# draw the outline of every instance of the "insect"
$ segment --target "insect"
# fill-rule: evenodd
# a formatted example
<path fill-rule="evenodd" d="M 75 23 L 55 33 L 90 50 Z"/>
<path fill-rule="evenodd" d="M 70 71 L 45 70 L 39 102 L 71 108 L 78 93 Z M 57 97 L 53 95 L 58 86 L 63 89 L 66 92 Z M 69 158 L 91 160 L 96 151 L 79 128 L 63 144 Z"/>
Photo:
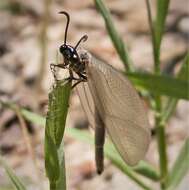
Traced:
<path fill-rule="evenodd" d="M 95 130 L 95 155 L 97 170 L 99 174 L 103 171 L 103 147 L 105 140 L 105 131 L 107 131 L 114 144 L 124 161 L 128 164 L 132 166 L 138 163 L 142 159 L 143 159 L 147 151 L 150 141 L 150 129 L 146 113 L 138 94 L 128 79 L 118 71 L 108 64 L 97 59 L 84 49 L 77 49 L 77 48 L 81 41 L 86 41 L 87 38 L 85 34 L 78 42 L 75 47 L 66 44 L 67 33 L 70 19 L 69 14 L 63 11 L 59 12 L 67 17 L 67 23 L 65 31 L 65 35 L 64 44 L 60 46 L 60 53 L 63 55 L 64 63 L 57 65 L 51 65 L 54 67 L 58 67 L 69 70 L 70 75 L 66 80 L 74 80 L 76 81 L 73 87 L 76 87 L 83 108 L 86 114 L 90 124 Z"/>
<path fill-rule="evenodd" d="M 81 82 L 85 82 L 87 78 L 86 75 L 85 67 L 84 62 L 82 63 L 79 56 L 77 52 L 77 48 L 82 41 L 86 41 L 88 37 L 87 35 L 82 36 L 81 38 L 75 46 L 75 47 L 66 44 L 67 38 L 67 33 L 70 20 L 69 14 L 67 12 L 61 11 L 60 14 L 64 14 L 67 18 L 67 22 L 65 32 L 64 44 L 60 46 L 59 50 L 61 54 L 62 54 L 64 59 L 64 63 L 55 65 L 56 64 L 52 64 L 50 65 L 51 69 L 53 72 L 54 74 L 54 68 L 57 67 L 70 70 L 69 71 L 70 77 L 67 78 L 67 80 L 75 80 L 77 81 L 72 88 L 74 87 Z M 73 71 L 74 72 L 78 75 L 79 78 L 75 78 L 73 75 Z M 56 75 L 54 75 L 54 76 L 56 80 Z"/>

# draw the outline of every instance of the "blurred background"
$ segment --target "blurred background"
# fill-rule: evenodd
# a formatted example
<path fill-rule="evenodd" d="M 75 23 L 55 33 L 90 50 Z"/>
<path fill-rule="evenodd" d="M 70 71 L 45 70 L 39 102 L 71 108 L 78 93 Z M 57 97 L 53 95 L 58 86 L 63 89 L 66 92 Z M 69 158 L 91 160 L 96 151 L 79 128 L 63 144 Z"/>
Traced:
<path fill-rule="evenodd" d="M 66 21 L 64 15 L 57 14 L 60 11 L 67 11 L 70 15 L 71 19 L 68 31 L 68 44 L 75 45 L 83 34 L 88 34 L 88 40 L 80 45 L 118 69 L 124 68 L 118 56 L 106 31 L 104 22 L 100 14 L 98 13 L 92 0 L 45 0 L 41 1 L 35 0 L 0 0 L 0 99 L 9 102 L 14 102 L 23 107 L 45 116 L 47 109 L 48 92 L 50 91 L 53 81 L 53 77 L 49 65 L 57 62 L 57 52 L 60 45 L 63 44 Z M 44 189 L 48 189 L 48 182 L 44 170 L 44 155 L 43 150 L 44 128 L 26 122 L 27 132 L 20 126 L 20 121 L 15 113 L 9 109 L 0 106 L 0 151 L 8 164 L 31 190 Z M 65 149 L 67 176 L 67 185 L 69 190 L 110 190 L 141 189 L 107 160 L 105 160 L 105 172 L 100 176 L 96 175 L 94 159 L 94 148 L 87 144 L 66 136 L 65 139 Z M 120 35 L 126 44 L 130 55 L 136 68 L 148 71 L 153 70 L 153 64 L 152 49 L 145 1 L 130 0 L 106 0 L 105 3 L 111 12 L 114 23 Z M 166 26 L 166 32 L 163 39 L 161 51 L 161 66 L 163 71 L 167 73 L 176 73 L 187 50 L 189 29 L 188 4 L 188 0 L 171 0 Z M 169 121 L 166 130 L 166 139 L 169 147 L 168 151 L 170 166 L 174 161 L 176 156 L 188 134 L 189 112 L 189 104 L 185 101 L 180 101 L 173 116 Z M 73 92 L 70 104 L 69 113 L 66 127 L 76 127 L 82 129 L 88 129 L 88 123 L 84 113 L 81 108 L 77 95 Z M 152 141 L 148 152 L 146 158 L 152 165 L 158 166 L 158 158 L 156 141 Z M 13 189 L 2 167 L 0 167 L 0 190 L 9 190 Z M 187 176 L 180 185 L 179 189 L 186 190 Z M 33 147 L 28 147 L 28 133 Z M 149 118 L 152 127 L 154 122 L 149 111 Z M 157 184 L 153 183 L 152 187 L 157 188 Z M 155 1 L 152 1 L 152 7 L 155 7 Z M 59 63 L 63 59 L 59 57 Z"/>

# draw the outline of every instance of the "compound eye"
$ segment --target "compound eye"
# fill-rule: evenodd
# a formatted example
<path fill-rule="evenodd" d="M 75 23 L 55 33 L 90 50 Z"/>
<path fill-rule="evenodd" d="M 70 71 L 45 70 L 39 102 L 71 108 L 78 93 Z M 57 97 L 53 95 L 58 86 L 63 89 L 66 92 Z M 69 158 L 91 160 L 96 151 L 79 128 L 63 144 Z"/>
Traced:
<path fill-rule="evenodd" d="M 67 49 L 65 45 L 61 45 L 59 49 L 60 53 L 62 53 L 63 54 L 66 49 Z"/>
<path fill-rule="evenodd" d="M 65 49 L 63 53 L 65 57 L 70 58 L 71 58 L 72 54 L 72 53 L 69 49 Z"/>
<path fill-rule="evenodd" d="M 61 45 L 63 46 L 60 46 L 59 50 L 60 52 L 64 57 L 65 58 L 70 59 L 72 55 L 72 53 L 69 47 L 65 45 Z"/>

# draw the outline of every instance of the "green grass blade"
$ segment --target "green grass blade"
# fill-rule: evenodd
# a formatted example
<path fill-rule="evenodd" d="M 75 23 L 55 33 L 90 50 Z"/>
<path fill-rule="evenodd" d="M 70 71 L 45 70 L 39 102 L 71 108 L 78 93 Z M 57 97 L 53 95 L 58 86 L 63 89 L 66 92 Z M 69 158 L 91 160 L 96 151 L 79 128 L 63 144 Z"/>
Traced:
<path fill-rule="evenodd" d="M 14 173 L 10 167 L 8 167 L 8 166 L 2 158 L 0 156 L 0 163 L 4 168 L 11 181 L 16 189 L 17 190 L 26 190 L 26 188 L 20 180 Z"/>
<path fill-rule="evenodd" d="M 57 148 L 59 147 L 62 141 L 63 136 L 65 127 L 67 113 L 69 104 L 68 105 L 71 87 L 70 83 L 63 84 L 65 83 L 65 81 L 61 81 L 57 83 L 55 88 L 53 90 L 49 95 L 49 106 L 48 108 L 49 110 L 47 114 L 46 124 L 47 128 L 49 128 L 51 137 L 53 138 L 55 145 L 56 143 Z M 51 126 L 48 127 L 48 124 L 49 125 Z"/>
<path fill-rule="evenodd" d="M 148 73 L 142 73 L 137 72 L 133 73 L 128 73 L 126 74 L 133 83 L 137 85 L 136 86 L 142 87 L 147 90 L 156 95 L 164 95 L 180 99 L 184 99 L 188 100 L 189 99 L 189 95 L 187 90 L 189 86 L 189 81 L 185 81 L 178 79 L 165 75 L 156 75 Z"/>
<path fill-rule="evenodd" d="M 50 134 L 46 126 L 45 133 L 45 152 L 45 168 L 47 176 L 49 179 L 50 186 L 50 190 L 53 189 L 53 190 L 56 189 L 56 184 L 59 178 L 60 174 L 59 162 L 57 149 L 53 139 Z"/>
<path fill-rule="evenodd" d="M 187 139 L 186 139 L 185 143 L 182 148 L 176 160 L 170 173 L 170 175 L 166 182 L 167 190 L 172 190 L 176 189 L 176 188 L 179 184 L 185 175 L 188 173 L 189 169 L 189 138 Z"/>
<path fill-rule="evenodd" d="M 154 29 L 155 29 L 156 45 L 156 49 L 160 51 L 160 45 L 162 40 L 162 36 L 164 31 L 166 18 L 168 11 L 169 4 L 169 0 L 157 0 L 156 18 Z"/>
<path fill-rule="evenodd" d="M 156 74 L 160 72 L 160 50 L 162 38 L 165 26 L 166 17 L 168 12 L 169 2 L 169 0 L 157 0 L 156 19 L 154 24 L 152 28 L 152 34 L 153 50 L 154 58 L 155 70 Z"/>
<path fill-rule="evenodd" d="M 59 161 L 60 171 L 59 178 L 56 185 L 57 185 L 56 188 L 56 190 L 66 190 L 66 177 L 65 172 L 66 174 L 65 166 L 64 151 L 64 143 L 62 140 L 62 142 L 59 149 L 58 150 L 58 155 Z"/>
<path fill-rule="evenodd" d="M 28 9 L 28 7 L 23 5 L 22 3 L 16 1 L 14 2 L 5 0 L 1 0 L 0 3 L 0 11 L 3 10 L 9 11 L 11 14 L 16 15 L 22 14 L 26 12 Z"/>
<path fill-rule="evenodd" d="M 184 57 L 184 62 L 179 73 L 178 74 L 177 78 L 178 78 L 185 81 L 189 81 L 189 51 L 186 55 L 185 59 Z"/>
<path fill-rule="evenodd" d="M 46 119 L 45 136 L 45 167 L 47 175 L 49 179 L 50 185 L 50 190 L 58 190 L 60 189 L 65 190 L 66 188 L 65 168 L 64 159 L 63 144 L 62 140 L 63 138 L 66 120 L 66 115 L 67 117 L 69 99 L 71 88 L 71 83 L 68 83 L 64 84 L 64 82 L 60 81 L 61 82 L 57 82 L 51 93 L 49 95 L 49 100 L 48 111 Z M 36 122 L 36 117 L 33 116 L 33 117 Z M 40 118 L 40 122 L 42 123 L 41 120 Z"/>
<path fill-rule="evenodd" d="M 133 70 L 133 66 L 129 57 L 129 55 L 127 51 L 123 41 L 119 35 L 112 21 L 111 16 L 109 11 L 106 7 L 102 0 L 95 0 L 95 3 L 96 7 L 102 15 L 104 19 L 107 30 L 115 48 L 120 58 L 124 64 L 126 68 L 128 71 L 132 71 Z"/>
<path fill-rule="evenodd" d="M 174 111 L 178 102 L 178 99 L 176 98 L 169 98 L 169 100 L 168 100 L 166 105 L 163 111 L 162 117 L 161 119 L 161 123 L 165 123 L 167 121 Z M 187 53 L 186 58 L 185 56 L 184 62 L 177 76 L 177 78 L 185 81 L 189 81 L 189 53 Z M 187 89 L 187 92 L 185 93 L 189 94 L 189 85 Z"/>
<path fill-rule="evenodd" d="M 140 161 L 138 165 L 133 168 L 135 172 L 136 172 L 154 181 L 159 181 L 160 179 L 160 173 L 159 175 L 158 171 L 155 170 L 154 167 L 153 167 L 145 162 L 144 161 Z"/>
<path fill-rule="evenodd" d="M 29 120 L 27 121 L 31 121 L 31 122 L 36 124 L 37 125 L 41 126 L 45 126 L 46 121 L 45 118 L 37 114 L 26 109 L 22 109 L 20 110 L 25 119 Z"/>

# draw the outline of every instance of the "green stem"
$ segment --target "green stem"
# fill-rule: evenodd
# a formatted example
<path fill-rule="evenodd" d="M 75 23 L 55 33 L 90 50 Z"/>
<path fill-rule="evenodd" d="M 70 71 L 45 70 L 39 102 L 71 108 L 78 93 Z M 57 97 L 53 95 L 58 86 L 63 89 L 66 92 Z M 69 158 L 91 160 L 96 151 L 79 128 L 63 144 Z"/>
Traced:
<path fill-rule="evenodd" d="M 152 38 L 151 36 L 152 43 L 153 53 L 154 64 L 155 62 L 155 68 L 153 69 L 158 70 L 159 61 L 158 60 L 158 59 L 157 45 L 155 44 L 157 44 L 156 40 L 154 27 L 153 22 L 151 10 L 150 1 L 148 0 L 146 0 L 146 4 L 148 17 L 148 20 L 151 34 Z"/>
<path fill-rule="evenodd" d="M 168 174 L 167 163 L 166 145 L 165 134 L 165 127 L 162 123 L 161 125 L 161 117 L 160 113 L 162 112 L 161 105 L 161 98 L 160 96 L 156 96 L 155 100 L 156 104 L 156 114 L 157 112 L 155 119 L 156 127 L 157 141 L 158 145 L 159 159 L 160 170 L 161 182 L 161 188 L 164 189 L 165 189 L 165 180 Z"/>
<path fill-rule="evenodd" d="M 161 188 L 162 190 L 165 189 L 165 180 L 168 174 L 167 159 L 166 148 L 165 131 L 165 125 L 161 123 L 162 113 L 162 104 L 161 97 L 160 95 L 156 95 L 155 98 L 156 110 L 155 123 L 157 138 L 158 147 L 159 157 L 160 174 L 161 178 Z M 154 70 L 155 74 L 159 75 L 160 73 L 160 67 L 159 53 L 155 52 L 154 53 L 154 59 L 156 62 L 155 61 L 155 66 Z M 156 49 L 155 47 L 154 49 Z"/>
<path fill-rule="evenodd" d="M 164 124 L 161 123 L 162 114 L 162 104 L 161 97 L 160 95 L 156 95 L 155 98 L 155 102 L 156 106 L 155 109 L 156 113 L 155 118 L 155 125 L 157 134 L 157 138 L 159 157 L 160 172 L 161 182 L 161 188 L 162 190 L 165 189 L 165 180 L 168 174 L 167 160 L 166 147 L 165 132 L 165 128 Z M 155 29 L 153 24 L 151 11 L 150 4 L 149 0 L 146 0 L 146 3 L 148 15 L 148 19 L 151 33 L 152 37 L 153 52 L 154 64 L 154 72 L 156 75 L 160 75 L 161 74 L 160 65 L 160 44 L 161 42 L 158 43 L 158 38 L 157 40 Z"/>

